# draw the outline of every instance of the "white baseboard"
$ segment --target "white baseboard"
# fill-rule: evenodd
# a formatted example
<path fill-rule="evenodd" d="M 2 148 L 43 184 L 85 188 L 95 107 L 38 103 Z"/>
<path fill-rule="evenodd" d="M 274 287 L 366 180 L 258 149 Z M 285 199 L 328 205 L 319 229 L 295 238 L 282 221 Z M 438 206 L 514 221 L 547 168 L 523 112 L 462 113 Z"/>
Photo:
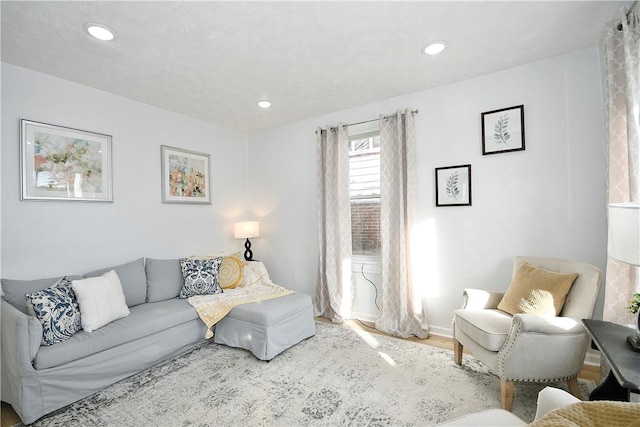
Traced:
<path fill-rule="evenodd" d="M 435 335 L 448 338 L 453 338 L 452 330 L 451 328 L 447 328 L 430 325 L 429 329 L 429 333 Z"/>
<path fill-rule="evenodd" d="M 586 365 L 595 366 L 600 366 L 600 360 L 601 356 L 599 351 L 589 348 L 587 351 L 585 358 L 585 363 Z"/>
<path fill-rule="evenodd" d="M 375 323 L 377 320 L 377 316 L 367 313 L 356 312 L 352 312 L 350 316 L 354 319 Z"/>

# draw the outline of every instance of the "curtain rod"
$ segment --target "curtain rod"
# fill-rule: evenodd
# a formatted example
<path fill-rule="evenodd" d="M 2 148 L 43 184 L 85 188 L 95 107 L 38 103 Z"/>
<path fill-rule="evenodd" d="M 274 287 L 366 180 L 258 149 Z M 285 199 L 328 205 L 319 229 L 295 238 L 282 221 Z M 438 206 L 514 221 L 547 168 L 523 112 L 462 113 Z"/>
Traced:
<path fill-rule="evenodd" d="M 353 126 L 377 121 L 380 119 L 372 119 L 370 120 L 369 120 L 353 123 L 342 125 L 346 127 Z M 420 110 L 416 109 L 414 110 L 410 110 L 411 115 L 412 114 L 418 114 Z M 387 116 L 383 116 L 383 118 L 387 118 L 393 116 L 391 115 L 385 115 Z M 325 129 L 320 129 L 320 128 L 315 132 L 318 133 L 318 130 L 323 131 L 327 130 Z M 330 127 L 326 129 L 335 129 L 335 127 Z M 401 115 L 405 115 L 405 113 L 401 113 Z"/>
<path fill-rule="evenodd" d="M 346 125 L 347 127 L 352 126 L 369 123 L 374 122 L 380 120 L 378 119 L 370 119 L 372 120 L 360 121 L 362 122 L 351 123 Z M 411 110 L 411 113 L 414 114 L 418 114 L 420 110 L 416 109 L 415 110 Z M 385 117 L 389 117 L 390 115 L 386 116 L 382 116 Z M 403 115 L 406 113 L 400 113 Z"/>
<path fill-rule="evenodd" d="M 634 0 L 625 15 L 625 19 L 627 20 L 627 23 L 629 23 L 629 18 L 635 6 L 636 7 L 638 3 L 638 0 Z M 620 22 L 617 27 L 618 32 L 619 31 L 622 31 L 623 27 L 622 22 Z"/>

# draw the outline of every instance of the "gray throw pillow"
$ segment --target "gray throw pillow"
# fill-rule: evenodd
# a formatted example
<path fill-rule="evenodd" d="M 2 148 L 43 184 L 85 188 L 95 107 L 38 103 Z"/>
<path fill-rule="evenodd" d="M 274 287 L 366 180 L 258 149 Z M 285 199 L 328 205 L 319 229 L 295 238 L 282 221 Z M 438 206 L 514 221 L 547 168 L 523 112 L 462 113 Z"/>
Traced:
<path fill-rule="evenodd" d="M 179 259 L 155 259 L 147 258 L 145 266 L 147 281 L 147 302 L 154 303 L 178 297 L 179 294 L 184 284 L 184 280 Z"/>

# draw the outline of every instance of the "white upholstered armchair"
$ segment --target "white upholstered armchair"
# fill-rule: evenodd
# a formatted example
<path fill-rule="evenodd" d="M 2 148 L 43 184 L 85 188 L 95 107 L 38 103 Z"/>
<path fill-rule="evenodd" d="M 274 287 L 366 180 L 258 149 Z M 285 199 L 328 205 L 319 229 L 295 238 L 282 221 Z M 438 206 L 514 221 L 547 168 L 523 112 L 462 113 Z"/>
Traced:
<path fill-rule="evenodd" d="M 542 316 L 534 314 L 509 314 L 496 308 L 505 293 L 471 289 L 464 290 L 464 308 L 454 311 L 454 343 L 455 361 L 459 366 L 462 362 L 463 348 L 467 349 L 485 364 L 500 378 L 502 408 L 511 411 L 515 382 L 546 382 L 567 381 L 571 393 L 580 398 L 577 376 L 582 367 L 589 340 L 581 320 L 592 316 L 601 283 L 601 271 L 595 266 L 585 263 L 551 258 L 529 257 L 516 257 L 514 263 L 514 274 L 523 263 L 546 270 L 559 273 L 578 273 L 558 316 Z"/>

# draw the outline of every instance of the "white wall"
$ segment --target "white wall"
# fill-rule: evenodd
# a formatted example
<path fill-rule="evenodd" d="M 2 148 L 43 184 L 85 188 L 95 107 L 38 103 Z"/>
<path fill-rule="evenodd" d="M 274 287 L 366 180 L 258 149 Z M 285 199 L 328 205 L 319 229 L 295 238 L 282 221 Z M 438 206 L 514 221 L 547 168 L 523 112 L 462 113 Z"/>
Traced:
<path fill-rule="evenodd" d="M 247 136 L 108 93 L 8 64 L 2 64 L 2 139 L 1 144 L 2 278 L 38 278 L 67 274 L 78 274 L 142 257 L 171 258 L 211 252 L 221 249 L 240 249 L 242 244 L 231 236 L 233 222 L 244 217 L 246 212 Z M 113 202 L 19 201 L 19 122 L 21 118 L 113 135 Z M 211 154 L 212 172 L 212 205 L 161 204 L 160 188 L 160 148 L 162 144 Z"/>
<path fill-rule="evenodd" d="M 261 220 L 261 236 L 254 241 L 254 255 L 266 263 L 276 283 L 313 294 L 315 289 L 318 239 L 317 233 L 315 128 L 329 124 L 358 122 L 409 107 L 421 110 L 416 118 L 418 177 L 418 215 L 417 238 L 421 245 L 421 288 L 427 299 L 428 320 L 434 332 L 449 334 L 453 309 L 460 307 L 462 290 L 467 287 L 504 290 L 509 285 L 513 256 L 518 255 L 554 256 L 591 262 L 604 270 L 606 248 L 605 205 L 605 153 L 599 53 L 593 48 L 465 81 L 333 113 L 258 133 L 249 137 L 249 157 L 250 207 L 255 218 Z M 526 151 L 481 156 L 480 112 L 525 104 Z M 434 167 L 472 163 L 473 207 L 434 207 Z M 596 315 L 601 316 L 602 295 Z"/>

